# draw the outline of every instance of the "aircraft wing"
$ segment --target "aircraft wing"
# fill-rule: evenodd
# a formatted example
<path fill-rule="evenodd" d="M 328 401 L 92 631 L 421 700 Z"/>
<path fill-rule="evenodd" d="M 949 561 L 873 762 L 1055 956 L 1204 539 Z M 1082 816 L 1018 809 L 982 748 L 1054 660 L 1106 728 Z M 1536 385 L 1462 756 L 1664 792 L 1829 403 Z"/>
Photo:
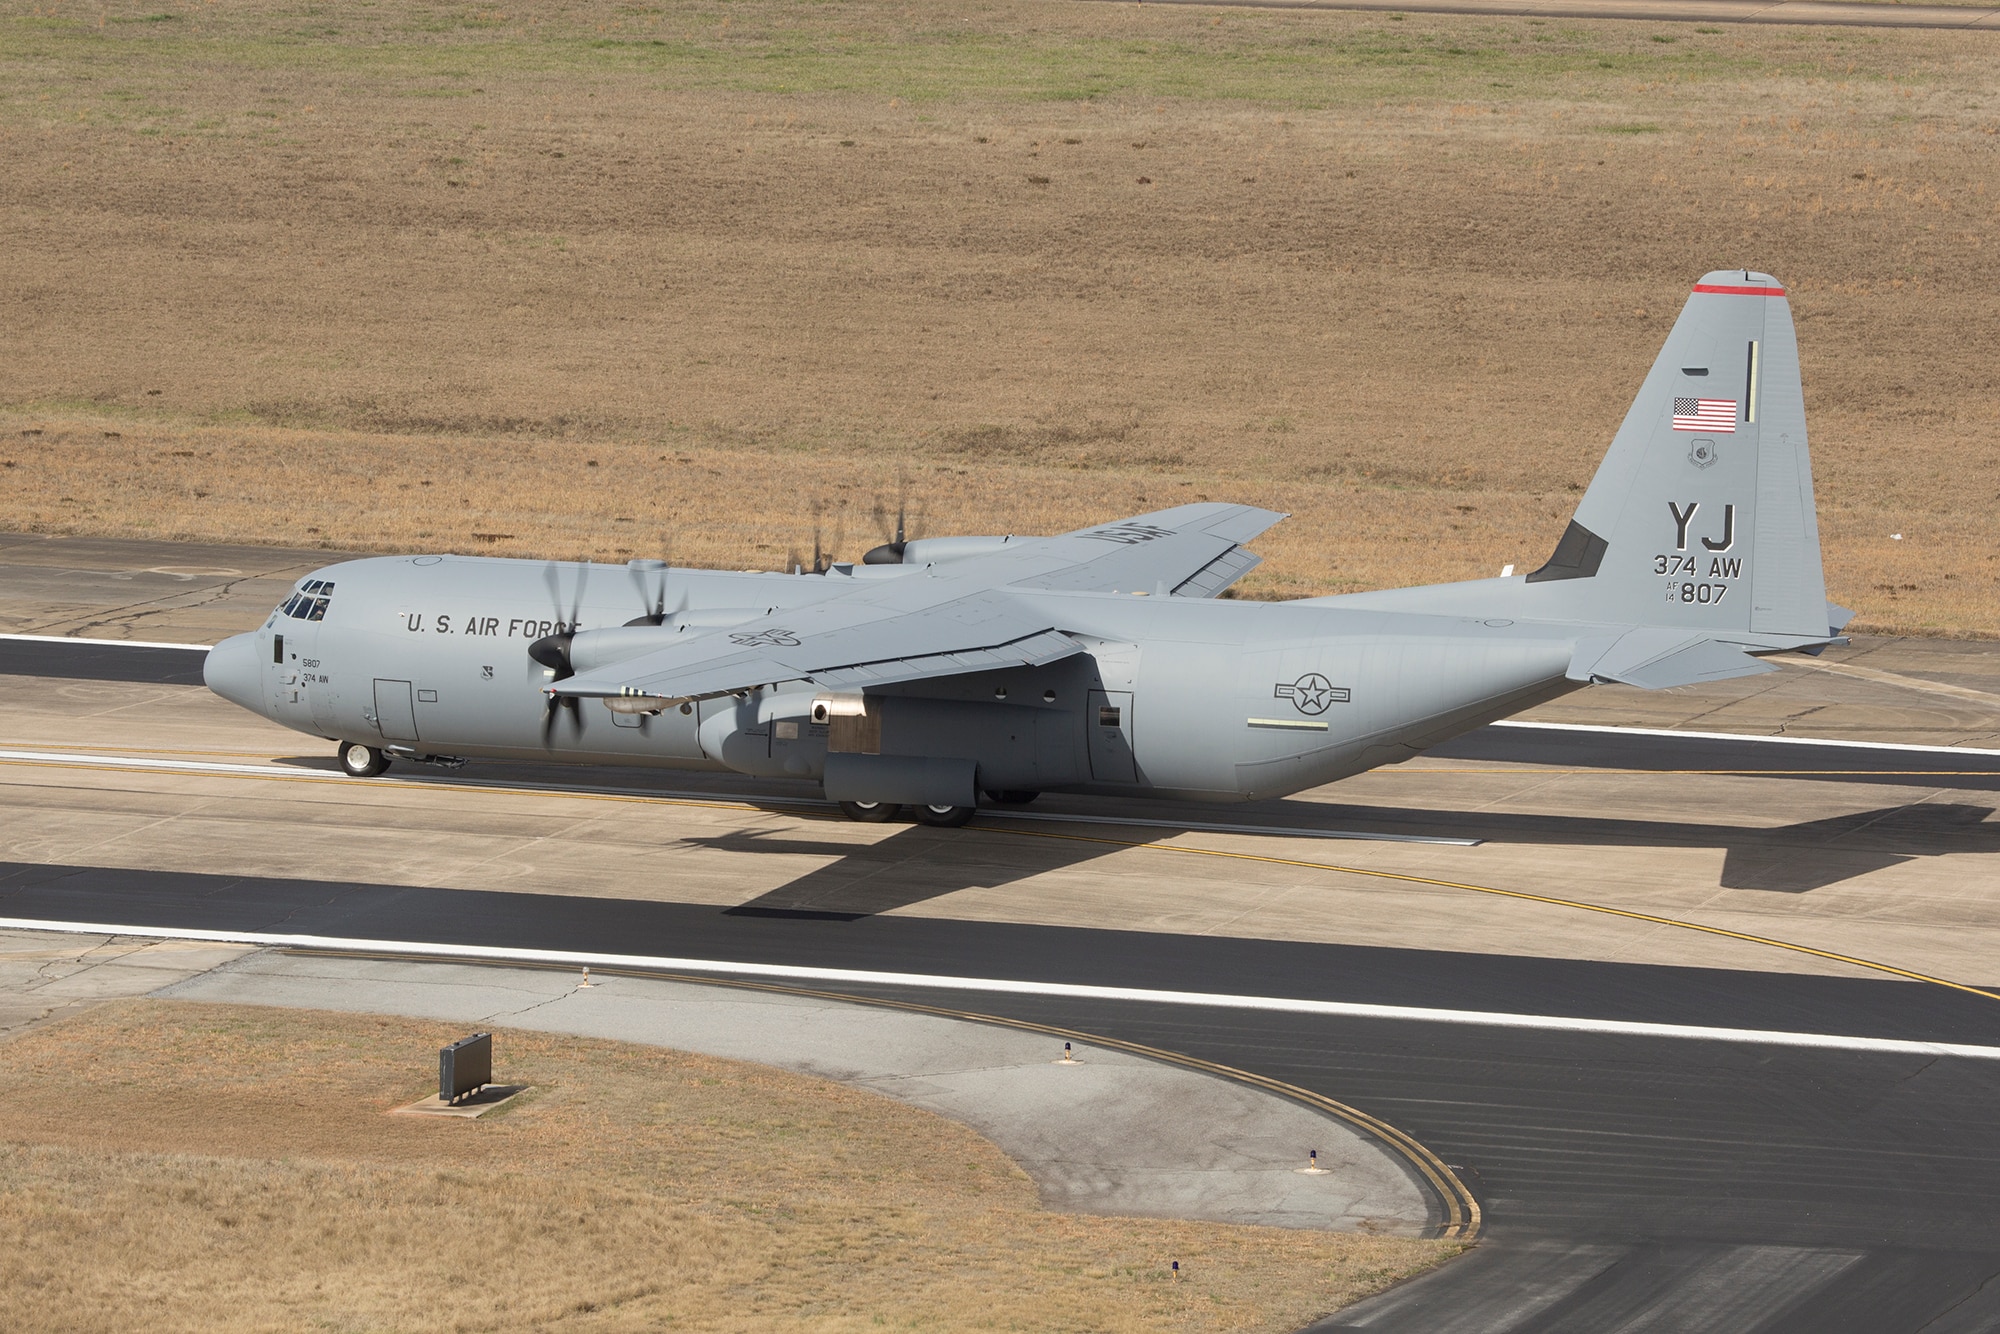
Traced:
<path fill-rule="evenodd" d="M 1013 586 L 1053 591 L 1134 592 L 1212 598 L 1262 561 L 1242 547 L 1287 515 L 1241 504 L 1199 502 L 1069 533 L 1041 544 L 1075 554 L 1063 567 L 1015 580 Z"/>
<path fill-rule="evenodd" d="M 1258 561 L 1239 546 L 1285 516 L 1253 506 L 1205 503 L 1180 507 L 877 580 L 858 580 L 829 598 L 720 631 L 665 645 L 650 653 L 564 679 L 549 688 L 558 695 L 589 697 L 644 695 L 675 699 L 710 698 L 762 685 L 801 680 L 841 689 L 1051 662 L 1082 650 L 1062 630 L 1048 601 L 1012 594 L 1051 591 L 1212 596 Z M 846 576 L 828 575 L 829 589 Z"/>
<path fill-rule="evenodd" d="M 761 685 L 803 680 L 836 689 L 859 690 L 865 686 L 1052 662 L 1082 651 L 1079 644 L 1023 605 L 995 590 L 979 590 L 935 604 L 908 610 L 852 597 L 767 618 L 725 633 L 719 631 L 564 680 L 551 688 L 558 694 L 591 697 L 647 695 L 676 699 L 710 698 Z"/>

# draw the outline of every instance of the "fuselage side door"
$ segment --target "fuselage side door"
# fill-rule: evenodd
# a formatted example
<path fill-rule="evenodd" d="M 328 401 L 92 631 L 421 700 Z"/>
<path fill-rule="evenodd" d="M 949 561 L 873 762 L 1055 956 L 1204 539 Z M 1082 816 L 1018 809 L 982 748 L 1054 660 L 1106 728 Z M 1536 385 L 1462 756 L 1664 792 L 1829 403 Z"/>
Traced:
<path fill-rule="evenodd" d="M 385 740 L 411 743 L 419 739 L 415 718 L 413 689 L 411 681 L 379 679 L 373 681 L 375 723 Z"/>
<path fill-rule="evenodd" d="M 1132 693 L 1128 691 L 1112 691 L 1093 689 L 1088 694 L 1086 722 L 1089 734 L 1089 760 L 1093 779 L 1100 782 L 1135 783 L 1137 779 L 1132 730 Z"/>

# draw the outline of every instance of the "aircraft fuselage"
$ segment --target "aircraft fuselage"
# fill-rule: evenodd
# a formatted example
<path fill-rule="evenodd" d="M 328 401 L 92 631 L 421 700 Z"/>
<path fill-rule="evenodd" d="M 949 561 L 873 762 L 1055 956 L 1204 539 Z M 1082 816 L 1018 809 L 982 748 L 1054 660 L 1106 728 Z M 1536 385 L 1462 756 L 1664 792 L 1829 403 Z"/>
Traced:
<path fill-rule="evenodd" d="M 756 776 L 820 780 L 830 751 L 970 760 L 983 791 L 1073 791 L 1230 801 L 1279 796 L 1412 756 L 1442 739 L 1578 687 L 1567 678 L 1577 627 L 1327 606 L 1102 593 L 1023 592 L 1086 651 L 1044 666 L 971 673 L 868 690 L 866 728 L 812 720 L 815 684 L 790 682 L 630 715 L 591 698 L 552 706 L 545 692 L 557 673 L 528 656 L 529 645 L 549 634 L 617 628 L 646 610 L 622 567 L 428 556 L 371 558 L 329 566 L 301 581 L 301 592 L 259 629 L 215 648 L 208 678 L 221 694 L 303 734 L 382 747 L 393 754 L 730 770 Z M 728 626 L 839 595 L 859 579 L 914 577 L 913 571 L 866 569 L 822 576 L 675 569 L 658 573 L 665 623 L 631 638 L 727 633 Z"/>

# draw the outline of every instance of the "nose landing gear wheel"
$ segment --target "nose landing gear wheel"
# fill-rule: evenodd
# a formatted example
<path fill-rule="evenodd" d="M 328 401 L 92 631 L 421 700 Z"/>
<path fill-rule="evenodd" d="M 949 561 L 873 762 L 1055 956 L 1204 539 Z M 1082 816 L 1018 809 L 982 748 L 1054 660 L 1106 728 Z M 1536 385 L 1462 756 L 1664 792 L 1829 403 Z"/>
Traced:
<path fill-rule="evenodd" d="M 842 801 L 838 803 L 841 810 L 848 818 L 855 821 L 872 823 L 885 822 L 894 818 L 902 810 L 899 805 L 881 802 Z"/>
<path fill-rule="evenodd" d="M 390 760 L 380 749 L 356 742 L 341 742 L 338 754 L 342 768 L 349 776 L 366 777 L 379 775 L 389 767 Z"/>
<path fill-rule="evenodd" d="M 939 827 L 957 827 L 965 824 L 974 816 L 976 808 L 971 806 L 937 805 L 924 805 L 916 808 L 916 815 L 919 821 L 928 825 Z"/>

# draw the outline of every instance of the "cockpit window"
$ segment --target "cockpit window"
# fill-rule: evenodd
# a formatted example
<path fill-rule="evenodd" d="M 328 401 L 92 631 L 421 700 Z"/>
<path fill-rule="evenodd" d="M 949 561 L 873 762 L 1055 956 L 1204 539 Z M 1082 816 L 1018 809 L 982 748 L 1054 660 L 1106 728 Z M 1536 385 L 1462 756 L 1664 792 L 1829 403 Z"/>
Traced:
<path fill-rule="evenodd" d="M 330 597 L 335 585 L 330 581 L 314 580 L 308 582 L 279 608 L 279 614 L 296 619 L 323 620 L 330 603 Z"/>

